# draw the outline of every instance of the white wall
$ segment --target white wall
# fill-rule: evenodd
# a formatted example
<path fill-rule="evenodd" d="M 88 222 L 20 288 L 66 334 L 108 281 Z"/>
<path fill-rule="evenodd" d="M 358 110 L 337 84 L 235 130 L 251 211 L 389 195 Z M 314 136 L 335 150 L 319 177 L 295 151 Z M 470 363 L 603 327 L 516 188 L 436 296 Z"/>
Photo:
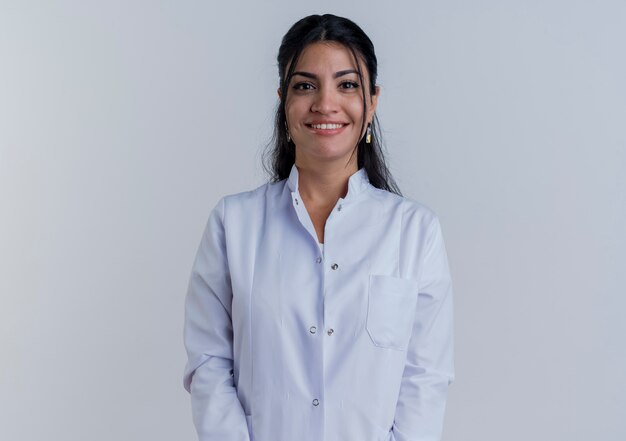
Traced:
<path fill-rule="evenodd" d="M 0 5 L 0 439 L 29 441 L 194 440 L 187 392 L 183 391 L 182 305 L 192 261 L 208 212 L 220 196 L 261 185 L 260 153 L 270 134 L 277 87 L 275 57 L 282 35 L 295 20 L 311 13 L 331 12 L 355 19 L 373 39 L 379 56 L 382 94 L 378 113 L 387 137 L 390 165 L 405 194 L 434 208 L 441 217 L 455 283 L 457 379 L 451 389 L 444 437 L 445 441 L 618 440 L 626 439 L 626 326 L 622 316 L 626 308 L 626 122 L 626 3 L 620 1 L 514 0 L 425 2 L 319 1 L 304 7 L 293 2 L 109 1 L 1 1 Z"/>

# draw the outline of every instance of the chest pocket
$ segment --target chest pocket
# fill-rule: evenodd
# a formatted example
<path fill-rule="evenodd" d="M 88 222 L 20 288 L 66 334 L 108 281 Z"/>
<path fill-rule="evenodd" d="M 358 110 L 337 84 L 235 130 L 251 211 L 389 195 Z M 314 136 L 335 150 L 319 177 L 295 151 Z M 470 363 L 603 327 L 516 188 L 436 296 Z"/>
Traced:
<path fill-rule="evenodd" d="M 367 332 L 375 346 L 400 350 L 406 350 L 410 338 L 417 305 L 418 291 L 418 283 L 414 280 L 385 275 L 370 275 L 368 294 L 368 303 L 366 325 Z"/>

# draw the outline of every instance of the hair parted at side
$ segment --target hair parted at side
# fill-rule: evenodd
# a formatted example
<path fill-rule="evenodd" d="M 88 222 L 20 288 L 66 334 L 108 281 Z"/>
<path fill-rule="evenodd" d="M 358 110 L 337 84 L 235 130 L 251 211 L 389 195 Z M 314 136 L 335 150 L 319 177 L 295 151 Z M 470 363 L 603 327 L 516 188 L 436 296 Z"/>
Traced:
<path fill-rule="evenodd" d="M 360 27 L 349 19 L 329 14 L 307 16 L 294 24 L 284 36 L 277 56 L 280 84 L 281 98 L 276 111 L 274 129 L 272 140 L 263 156 L 263 165 L 273 183 L 287 178 L 295 161 L 295 150 L 293 142 L 287 139 L 287 126 L 285 104 L 292 76 L 299 58 L 305 47 L 315 42 L 336 42 L 346 47 L 353 55 L 360 79 L 364 78 L 360 67 L 359 58 L 363 61 L 369 74 L 369 96 L 376 94 L 377 60 L 372 42 Z M 360 139 L 353 152 L 357 151 L 357 167 L 365 169 L 371 184 L 375 187 L 402 195 L 385 162 L 382 142 L 378 119 L 375 113 L 371 125 L 371 143 L 365 143 L 365 136 Z M 363 116 L 366 112 L 366 87 L 362 87 L 363 101 Z M 363 118 L 361 133 L 365 127 L 365 118 Z"/>

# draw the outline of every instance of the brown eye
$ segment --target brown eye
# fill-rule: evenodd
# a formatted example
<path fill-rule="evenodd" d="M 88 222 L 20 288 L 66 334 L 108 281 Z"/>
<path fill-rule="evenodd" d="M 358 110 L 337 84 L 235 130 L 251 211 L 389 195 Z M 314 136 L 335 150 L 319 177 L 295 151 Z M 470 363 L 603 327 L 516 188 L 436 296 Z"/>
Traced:
<path fill-rule="evenodd" d="M 304 82 L 302 82 L 294 85 L 293 88 L 295 90 L 311 90 L 315 87 L 310 83 Z"/>
<path fill-rule="evenodd" d="M 351 81 L 346 81 L 342 83 L 341 82 L 341 87 L 345 89 L 355 89 L 359 87 L 359 84 L 355 82 Z"/>

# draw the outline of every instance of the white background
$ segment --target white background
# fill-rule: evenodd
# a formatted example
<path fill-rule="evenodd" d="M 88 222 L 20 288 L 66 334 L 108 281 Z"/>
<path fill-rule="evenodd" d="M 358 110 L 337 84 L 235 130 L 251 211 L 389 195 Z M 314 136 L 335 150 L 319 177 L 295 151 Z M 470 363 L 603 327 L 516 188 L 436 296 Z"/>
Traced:
<path fill-rule="evenodd" d="M 259 157 L 270 136 L 278 82 L 275 58 L 281 38 L 294 21 L 311 13 L 329 12 L 353 18 L 374 41 L 379 58 L 382 95 L 378 109 L 388 148 L 389 164 L 405 195 L 432 207 L 441 217 L 455 286 L 456 380 L 450 391 L 444 441 L 626 440 L 626 264 L 626 3 L 622 1 L 532 0 L 378 2 L 366 1 L 267 2 L 149 1 L 0 1 L 0 439 L 28 441 L 194 440 L 188 396 L 181 385 L 185 356 L 182 341 L 183 302 L 192 261 L 210 209 L 222 195 L 250 189 L 265 182 Z"/>

